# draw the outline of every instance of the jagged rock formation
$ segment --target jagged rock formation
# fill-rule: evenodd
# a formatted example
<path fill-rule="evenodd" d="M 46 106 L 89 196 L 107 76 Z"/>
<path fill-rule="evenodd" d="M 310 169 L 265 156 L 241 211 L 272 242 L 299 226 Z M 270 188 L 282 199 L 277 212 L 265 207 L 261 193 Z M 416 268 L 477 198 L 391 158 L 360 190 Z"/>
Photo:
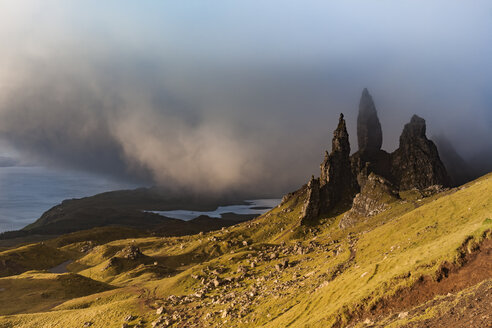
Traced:
<path fill-rule="evenodd" d="M 382 131 L 375 105 L 371 96 L 366 87 L 363 91 L 360 101 L 359 108 L 359 112 L 357 120 L 357 131 L 359 151 L 363 151 L 366 150 L 376 152 L 380 150 L 382 145 Z"/>
<path fill-rule="evenodd" d="M 411 118 L 411 122 L 406 124 L 400 138 L 400 143 L 399 147 L 395 152 L 391 154 L 392 172 L 396 183 L 401 190 L 405 190 L 414 188 L 423 189 L 433 185 L 438 185 L 449 186 L 449 178 L 445 168 L 439 156 L 437 148 L 433 142 L 426 137 L 426 123 L 424 119 L 416 115 Z"/>
<path fill-rule="evenodd" d="M 346 123 L 343 114 L 340 114 L 339 122 L 337 128 L 334 132 L 332 143 L 332 150 L 329 155 L 326 151 L 324 160 L 320 166 L 321 172 L 320 185 L 321 213 L 327 213 L 337 205 L 349 204 L 359 189 L 356 180 L 351 169 L 350 158 L 350 149 L 349 136 L 346 127 Z"/>
<path fill-rule="evenodd" d="M 333 136 L 331 153 L 326 152 L 324 160 L 320 166 L 320 180 L 312 178 L 308 186 L 308 195 L 301 218 L 301 224 L 311 224 L 316 222 L 319 215 L 329 214 L 338 210 L 343 210 L 348 206 L 353 206 L 339 225 L 343 227 L 353 224 L 358 218 L 373 215 L 382 211 L 386 208 L 385 201 L 393 200 L 398 197 L 396 190 L 406 190 L 416 188 L 422 191 L 432 186 L 449 186 L 449 179 L 445 168 L 439 157 L 437 149 L 433 142 L 426 138 L 426 127 L 425 120 L 415 115 L 412 118 L 410 123 L 406 124 L 400 139 L 400 146 L 394 153 L 390 154 L 381 149 L 382 143 L 382 131 L 373 100 L 367 89 L 364 89 L 360 102 L 357 127 L 359 150 L 351 156 L 349 138 L 343 114 L 340 114 L 339 122 Z"/>
<path fill-rule="evenodd" d="M 301 224 L 305 225 L 315 223 L 319 215 L 320 207 L 320 183 L 319 179 L 315 179 L 313 175 L 308 183 L 307 190 L 307 199 L 304 205 L 303 210 L 301 216 Z"/>
<path fill-rule="evenodd" d="M 308 185 L 308 195 L 301 217 L 301 224 L 312 224 L 316 222 L 320 214 L 326 214 L 338 207 L 349 206 L 359 189 L 356 179 L 352 171 L 350 161 L 350 149 L 349 138 L 343 114 L 340 114 L 338 126 L 334 133 L 332 141 L 332 149 L 331 153 L 325 152 L 325 157 L 320 166 L 320 179 L 316 179 L 312 177 Z"/>
<path fill-rule="evenodd" d="M 360 193 L 354 198 L 352 207 L 344 216 L 340 222 L 339 225 L 342 229 L 353 225 L 362 218 L 373 216 L 382 212 L 387 209 L 389 203 L 399 198 L 396 188 L 387 180 L 373 173 L 370 173 Z"/>
<path fill-rule="evenodd" d="M 374 173 L 385 178 L 390 181 L 393 181 L 393 177 L 391 173 L 391 155 L 384 150 L 370 151 L 359 151 L 353 154 L 350 159 L 353 175 L 356 176 L 359 186 L 362 188 L 370 173 Z"/>

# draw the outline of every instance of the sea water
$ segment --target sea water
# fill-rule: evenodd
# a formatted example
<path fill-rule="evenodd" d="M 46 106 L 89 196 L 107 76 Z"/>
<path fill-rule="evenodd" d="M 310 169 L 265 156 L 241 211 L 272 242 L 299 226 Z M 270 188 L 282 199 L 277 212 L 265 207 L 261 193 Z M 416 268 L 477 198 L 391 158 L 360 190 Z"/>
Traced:
<path fill-rule="evenodd" d="M 66 199 L 84 197 L 111 190 L 135 188 L 136 187 L 126 183 L 117 182 L 107 178 L 92 174 L 30 166 L 15 166 L 11 167 L 0 167 L 0 232 L 19 229 L 35 221 L 46 211 Z"/>
<path fill-rule="evenodd" d="M 216 210 L 212 211 L 195 211 L 183 210 L 161 211 L 151 211 L 151 212 L 171 218 L 179 219 L 184 220 L 190 220 L 195 218 L 201 215 L 205 215 L 214 218 L 220 218 L 222 214 L 228 213 L 243 214 L 257 214 L 259 215 L 264 213 L 270 209 L 276 206 L 280 203 L 281 199 L 257 199 L 255 200 L 248 200 L 244 201 L 248 204 L 242 205 L 237 205 L 219 206 Z"/>

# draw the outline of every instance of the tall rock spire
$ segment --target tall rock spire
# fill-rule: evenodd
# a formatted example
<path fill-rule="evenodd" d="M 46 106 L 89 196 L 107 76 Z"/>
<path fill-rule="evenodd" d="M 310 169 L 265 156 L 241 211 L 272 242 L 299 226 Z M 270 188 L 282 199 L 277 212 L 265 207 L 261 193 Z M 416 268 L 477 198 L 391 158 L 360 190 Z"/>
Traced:
<path fill-rule="evenodd" d="M 353 171 L 361 188 L 362 188 L 370 173 L 372 172 L 391 181 L 390 164 L 390 154 L 381 149 L 382 143 L 382 131 L 374 102 L 366 87 L 362 93 L 360 100 L 357 122 L 357 131 L 359 150 L 351 157 Z"/>
<path fill-rule="evenodd" d="M 366 87 L 362 93 L 359 106 L 359 111 L 357 121 L 357 131 L 359 150 L 362 151 L 368 150 L 373 152 L 381 149 L 382 143 L 382 131 L 373 99 Z"/>
<path fill-rule="evenodd" d="M 325 158 L 320 166 L 321 172 L 320 184 L 321 188 L 320 196 L 322 207 L 320 213 L 327 212 L 333 209 L 336 205 L 341 204 L 350 203 L 354 196 L 358 192 L 357 184 L 351 169 L 349 136 L 347 130 L 343 114 L 340 114 L 339 122 L 337 128 L 334 132 L 332 143 L 332 150 L 330 154 L 326 153 Z"/>
<path fill-rule="evenodd" d="M 392 172 L 401 190 L 415 188 L 422 189 L 434 185 L 439 185 L 448 186 L 450 182 L 447 172 L 439 156 L 437 148 L 433 142 L 426 137 L 426 123 L 424 119 L 414 114 L 410 122 L 406 124 L 400 137 L 400 142 L 399 147 L 395 152 L 391 154 L 392 168 Z"/>
<path fill-rule="evenodd" d="M 337 128 L 333 134 L 331 154 L 325 153 L 325 158 L 320 167 L 321 171 L 321 185 L 324 185 L 331 181 L 335 183 L 335 180 L 340 177 L 340 172 L 350 168 L 350 149 L 349 136 L 346 127 L 346 125 L 343 114 L 340 114 L 339 121 Z"/>

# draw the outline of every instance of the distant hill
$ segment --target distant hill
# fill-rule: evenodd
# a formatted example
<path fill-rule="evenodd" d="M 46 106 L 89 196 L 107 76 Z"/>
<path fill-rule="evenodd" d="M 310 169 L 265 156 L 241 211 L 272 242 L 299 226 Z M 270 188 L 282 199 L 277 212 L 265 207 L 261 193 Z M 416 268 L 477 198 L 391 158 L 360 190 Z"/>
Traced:
<path fill-rule="evenodd" d="M 218 205 L 244 204 L 244 200 L 235 200 L 231 198 L 216 199 L 216 197 L 178 196 L 156 188 L 141 188 L 133 190 L 123 190 L 107 192 L 84 198 L 66 200 L 45 212 L 39 219 L 20 230 L 0 233 L 0 247 L 3 240 L 11 240 L 15 239 L 19 242 L 28 241 L 34 238 L 43 239 L 58 235 L 99 227 L 112 226 L 125 227 L 162 234 L 167 236 L 174 235 L 178 236 L 186 234 L 217 229 L 251 218 L 251 216 L 245 216 L 230 214 L 223 218 L 215 218 L 211 220 L 198 219 L 185 222 L 185 221 L 169 218 L 149 212 L 150 210 L 161 211 L 181 209 L 199 211 L 211 211 L 216 209 Z M 3 244 L 12 244 L 7 241 Z"/>

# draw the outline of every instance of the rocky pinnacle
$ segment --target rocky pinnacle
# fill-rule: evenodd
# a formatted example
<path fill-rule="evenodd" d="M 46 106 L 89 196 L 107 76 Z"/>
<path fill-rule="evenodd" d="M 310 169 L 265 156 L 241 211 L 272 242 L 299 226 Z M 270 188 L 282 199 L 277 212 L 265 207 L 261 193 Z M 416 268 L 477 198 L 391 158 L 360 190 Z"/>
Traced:
<path fill-rule="evenodd" d="M 321 189 L 321 212 L 327 212 L 333 209 L 337 204 L 350 202 L 358 190 L 356 181 L 351 170 L 349 137 L 346 126 L 343 114 L 340 114 L 339 121 L 337 128 L 334 132 L 332 143 L 332 150 L 330 154 L 326 153 L 325 158 L 320 166 L 321 172 L 321 177 L 320 181 Z"/>
<path fill-rule="evenodd" d="M 364 151 L 364 150 L 377 151 L 381 149 L 382 143 L 382 132 L 381 125 L 379 121 L 375 105 L 373 100 L 366 87 L 362 93 L 359 106 L 359 111 L 357 121 L 357 131 L 359 150 Z"/>
<path fill-rule="evenodd" d="M 406 124 L 400 137 L 400 141 L 399 148 L 391 155 L 392 159 L 392 167 L 393 175 L 396 179 L 401 190 L 405 190 L 413 188 L 423 189 L 433 185 L 449 186 L 449 178 L 445 168 L 439 156 L 438 151 L 434 143 L 426 137 L 426 123 L 424 119 L 414 114 L 410 122 Z"/>

